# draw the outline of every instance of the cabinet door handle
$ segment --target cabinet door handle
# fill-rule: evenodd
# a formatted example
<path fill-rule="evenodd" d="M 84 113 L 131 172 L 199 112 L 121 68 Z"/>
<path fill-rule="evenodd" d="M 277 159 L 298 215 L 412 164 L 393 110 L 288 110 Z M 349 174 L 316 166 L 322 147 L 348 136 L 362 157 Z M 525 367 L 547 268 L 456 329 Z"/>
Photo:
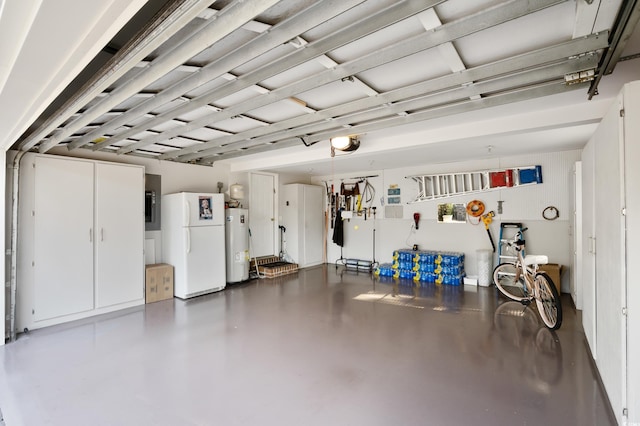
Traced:
<path fill-rule="evenodd" d="M 101 228 L 101 242 L 105 241 L 104 240 L 104 228 Z"/>
<path fill-rule="evenodd" d="M 90 228 L 89 231 L 89 242 L 92 243 L 93 241 L 93 235 L 92 228 Z"/>

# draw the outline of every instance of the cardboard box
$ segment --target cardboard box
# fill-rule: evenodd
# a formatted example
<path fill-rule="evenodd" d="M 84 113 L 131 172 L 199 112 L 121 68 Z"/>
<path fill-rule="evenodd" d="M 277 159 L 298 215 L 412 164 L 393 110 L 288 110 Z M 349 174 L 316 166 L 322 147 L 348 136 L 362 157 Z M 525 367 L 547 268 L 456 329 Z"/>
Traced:
<path fill-rule="evenodd" d="M 550 264 L 540 265 L 539 270 L 541 272 L 545 272 L 551 279 L 554 283 L 559 294 L 561 294 L 561 281 L 562 265 L 549 263 Z"/>
<path fill-rule="evenodd" d="M 174 294 L 174 270 L 173 266 L 166 264 L 153 264 L 151 265 L 146 265 L 145 278 L 145 299 L 146 303 L 150 303 L 173 298 Z"/>

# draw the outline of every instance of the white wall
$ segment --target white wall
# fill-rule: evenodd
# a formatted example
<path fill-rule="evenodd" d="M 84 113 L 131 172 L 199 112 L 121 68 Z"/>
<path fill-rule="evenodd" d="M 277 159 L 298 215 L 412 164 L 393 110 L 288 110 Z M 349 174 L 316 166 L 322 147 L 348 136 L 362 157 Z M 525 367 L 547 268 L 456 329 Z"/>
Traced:
<path fill-rule="evenodd" d="M 218 192 L 217 182 L 224 182 L 223 192 L 228 190 L 229 166 L 221 163 L 215 163 L 212 167 L 198 166 L 168 161 L 163 161 L 127 155 L 118 155 L 107 153 L 95 152 L 83 149 L 69 151 L 65 148 L 57 148 L 50 151 L 48 154 L 70 156 L 115 162 L 141 165 L 145 166 L 145 173 L 162 175 L 162 194 L 174 193 L 183 191 L 200 192 Z"/>
<path fill-rule="evenodd" d="M 245 199 L 241 201 L 242 207 L 245 208 L 250 208 L 249 194 L 251 190 L 250 185 L 249 172 L 230 172 L 228 176 L 228 182 L 229 186 L 235 184 L 240 184 L 244 186 L 245 190 Z M 283 185 L 290 183 L 303 183 L 310 184 L 310 179 L 309 175 L 286 173 L 281 173 L 277 175 L 279 184 L 278 195 Z M 224 189 L 228 192 L 228 188 Z"/>
<path fill-rule="evenodd" d="M 419 167 L 373 171 L 337 176 L 326 176 L 312 179 L 313 183 L 323 185 L 322 181 L 333 182 L 335 188 L 339 188 L 341 181 L 353 182 L 352 177 L 378 175 L 369 179 L 376 192 L 372 205 L 377 207 L 378 214 L 375 221 L 370 218 L 356 217 L 345 223 L 345 245 L 343 249 L 343 257 L 373 260 L 373 230 L 375 225 L 376 236 L 375 260 L 382 263 L 391 262 L 392 254 L 395 249 L 410 248 L 416 243 L 422 249 L 456 251 L 465 252 L 465 267 L 468 275 L 476 275 L 476 249 L 491 249 L 491 244 L 483 225 L 460 224 L 456 223 L 446 224 L 437 222 L 437 204 L 442 202 L 467 203 L 475 198 L 483 201 L 488 209 L 497 213 L 490 230 L 497 245 L 501 222 L 522 222 L 529 230 L 527 235 L 527 253 L 548 254 L 551 263 L 564 265 L 562 287 L 564 292 L 570 292 L 569 271 L 572 262 L 571 247 L 571 216 L 570 212 L 571 176 L 573 165 L 580 157 L 580 151 L 565 152 L 507 157 L 455 163 L 427 165 Z M 405 176 L 519 167 L 531 165 L 542 165 L 543 184 L 511 188 L 453 197 L 438 201 L 430 201 L 408 204 L 418 193 L 418 184 Z M 384 207 L 381 203 L 381 197 L 386 204 L 386 190 L 393 184 L 397 184 L 401 190 L 402 219 L 384 219 Z M 329 229 L 328 259 L 333 262 L 340 257 L 340 247 L 334 244 L 331 239 L 333 230 Z M 553 221 L 543 220 L 542 215 L 543 208 L 552 205 L 560 211 L 560 217 Z M 416 211 L 421 214 L 418 231 L 413 228 L 413 215 Z M 503 200 L 503 214 L 497 214 L 498 200 Z"/>

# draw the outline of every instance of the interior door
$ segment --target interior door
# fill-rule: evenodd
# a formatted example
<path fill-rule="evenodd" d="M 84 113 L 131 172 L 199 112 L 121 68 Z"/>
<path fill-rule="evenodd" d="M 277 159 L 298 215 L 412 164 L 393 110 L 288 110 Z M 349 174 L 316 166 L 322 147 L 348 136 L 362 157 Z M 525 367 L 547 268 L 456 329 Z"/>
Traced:
<path fill-rule="evenodd" d="M 597 307 L 596 311 L 597 365 L 618 422 L 622 424 L 621 414 L 627 394 L 623 392 L 626 373 L 626 330 L 623 326 L 623 303 L 626 287 L 624 218 L 622 214 L 624 203 L 623 189 L 624 163 L 621 159 L 622 133 L 620 127 L 623 123 L 620 114 L 621 105 L 617 105 L 603 119 L 599 127 L 607 132 L 601 135 L 596 135 L 595 156 L 595 192 L 596 196 L 595 209 L 596 251 L 596 293 Z"/>
<path fill-rule="evenodd" d="M 33 309 L 34 321 L 49 319 L 90 310 L 94 308 L 94 263 L 93 197 L 94 177 L 93 164 L 89 162 L 43 157 L 35 157 L 35 194 L 34 233 L 36 237 L 34 243 L 34 304 Z"/>
<path fill-rule="evenodd" d="M 96 308 L 104 307 L 137 300 L 143 298 L 144 266 L 144 177 L 143 168 L 119 165 L 96 163 Z"/>
<path fill-rule="evenodd" d="M 275 205 L 276 207 L 276 181 L 274 175 L 257 173 L 252 173 L 250 179 L 250 207 L 249 212 L 250 218 L 249 222 L 251 235 L 250 239 L 251 243 L 251 256 L 255 257 L 275 255 L 277 251 L 275 241 L 275 236 L 278 230 L 277 226 Z"/>

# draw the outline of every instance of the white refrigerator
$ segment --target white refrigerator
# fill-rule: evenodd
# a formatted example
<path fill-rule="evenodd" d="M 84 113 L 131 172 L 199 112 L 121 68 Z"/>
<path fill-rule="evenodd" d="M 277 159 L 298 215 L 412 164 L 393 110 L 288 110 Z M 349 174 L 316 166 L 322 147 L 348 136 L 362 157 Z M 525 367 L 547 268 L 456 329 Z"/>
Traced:
<path fill-rule="evenodd" d="M 249 225 L 248 221 L 249 213 L 247 209 L 235 208 L 226 209 L 226 223 L 225 227 L 226 239 L 226 277 L 227 283 L 235 283 L 248 280 L 249 276 L 249 237 L 248 233 Z"/>
<path fill-rule="evenodd" d="M 174 296 L 185 299 L 225 289 L 226 283 L 225 258 L 225 228 L 224 195 L 213 193 L 192 193 L 182 192 L 162 196 L 162 242 L 164 262 L 174 266 Z"/>

